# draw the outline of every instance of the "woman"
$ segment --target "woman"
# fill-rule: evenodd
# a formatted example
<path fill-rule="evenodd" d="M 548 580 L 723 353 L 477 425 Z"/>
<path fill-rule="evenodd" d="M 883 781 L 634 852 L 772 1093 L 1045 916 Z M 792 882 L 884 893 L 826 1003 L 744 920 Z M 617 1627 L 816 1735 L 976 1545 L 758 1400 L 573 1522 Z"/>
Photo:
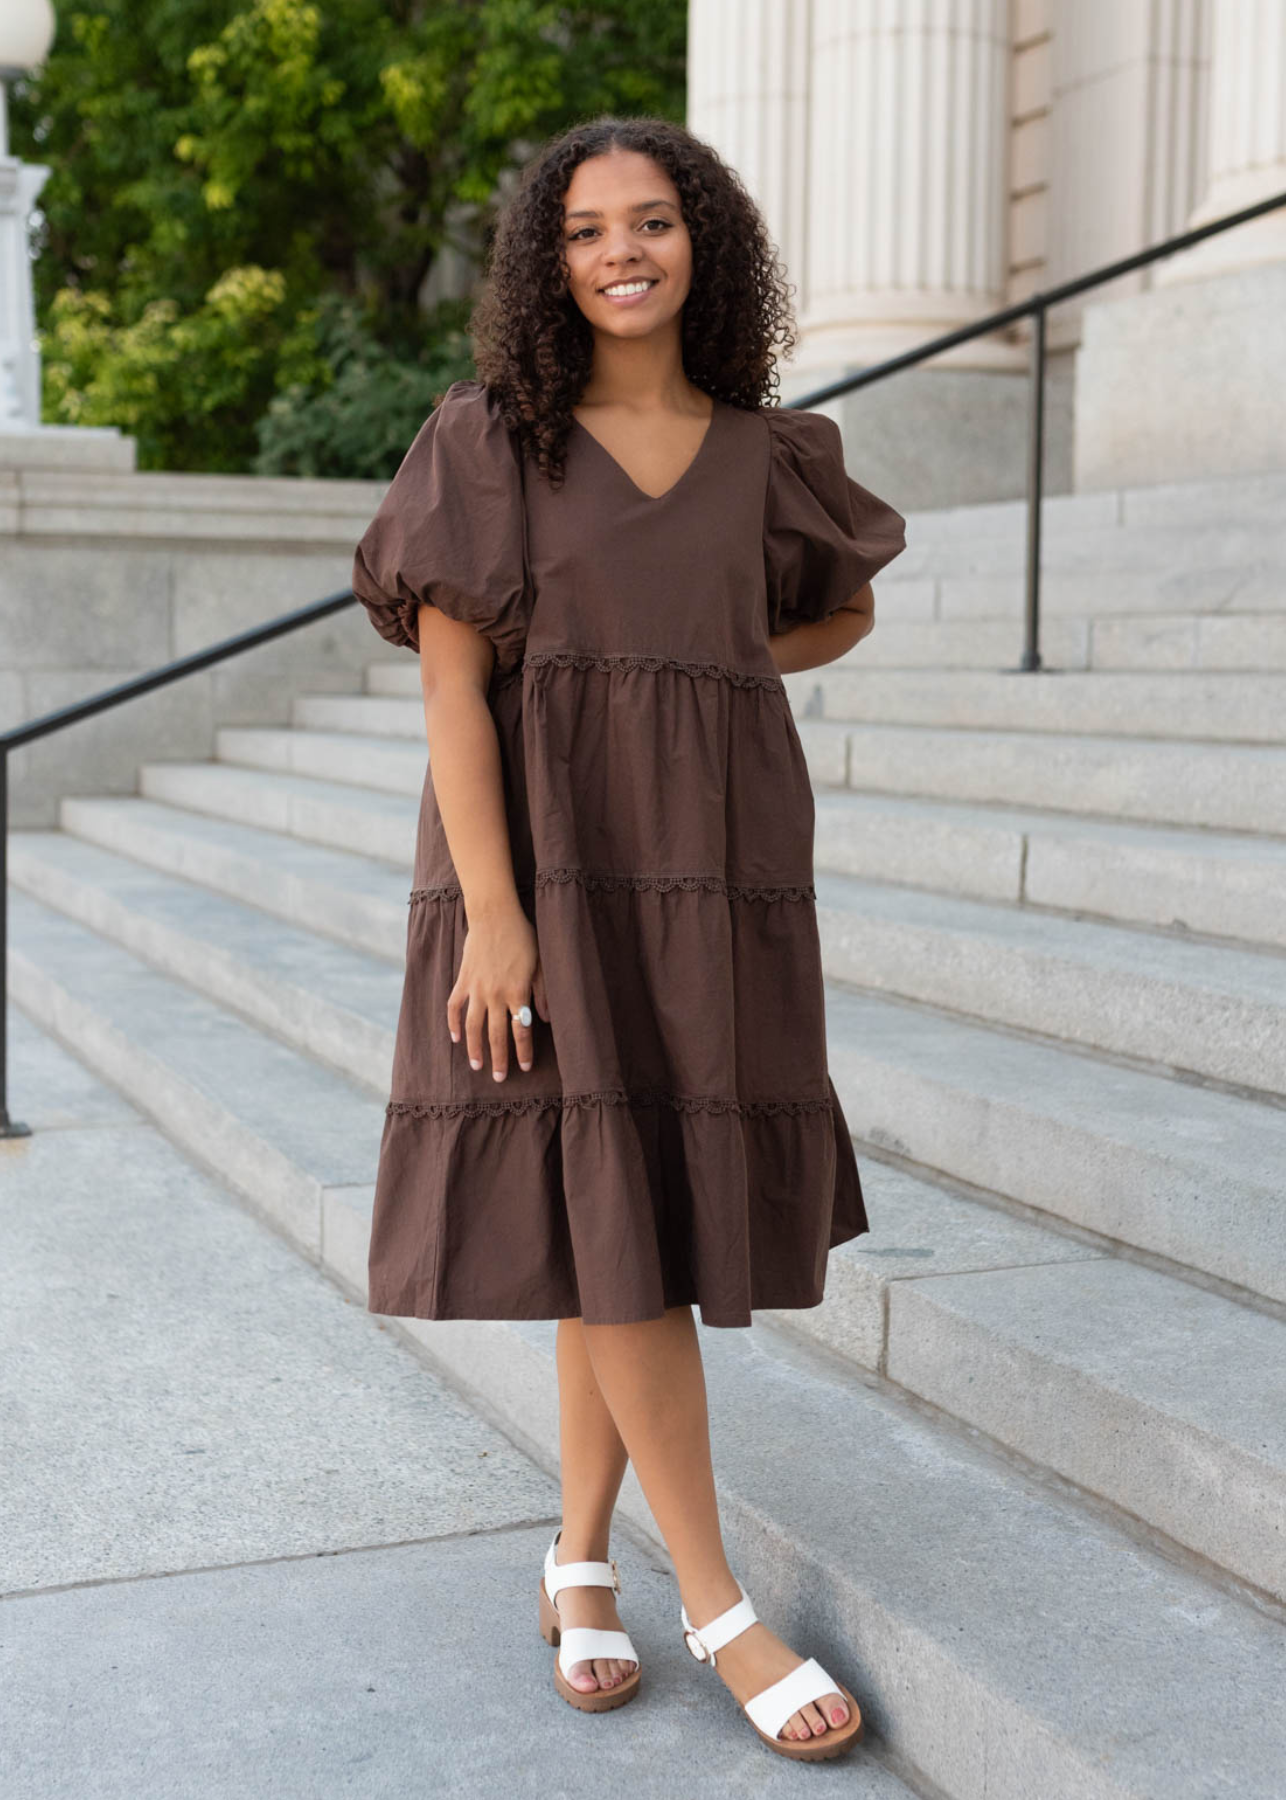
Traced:
<path fill-rule="evenodd" d="M 780 675 L 833 661 L 873 627 L 871 577 L 904 547 L 903 518 L 846 476 L 839 429 L 827 416 L 768 407 L 776 347 L 793 346 L 785 284 L 761 217 L 736 177 L 709 147 L 669 121 L 607 119 L 572 130 L 538 154 L 500 220 L 473 332 L 478 378 L 454 383 L 414 440 L 356 554 L 352 586 L 381 634 L 420 653 L 429 759 L 417 837 L 405 979 L 370 1244 L 370 1311 L 423 1318 L 556 1318 L 563 1524 L 546 1556 L 539 1601 L 558 1693 L 584 1710 L 608 1711 L 638 1693 L 640 1660 L 618 1617 L 608 1532 L 627 1458 L 632 1461 L 677 1573 L 685 1644 L 717 1669 L 765 1742 L 787 1756 L 834 1756 L 862 1735 L 851 1692 L 758 1621 L 721 1544 L 695 1304 L 706 1326 L 749 1326 L 753 1307 L 811 1307 L 821 1302 L 828 1248 L 868 1230 L 852 1142 L 827 1070 L 822 976 L 812 883 L 814 807 L 807 766 Z"/>

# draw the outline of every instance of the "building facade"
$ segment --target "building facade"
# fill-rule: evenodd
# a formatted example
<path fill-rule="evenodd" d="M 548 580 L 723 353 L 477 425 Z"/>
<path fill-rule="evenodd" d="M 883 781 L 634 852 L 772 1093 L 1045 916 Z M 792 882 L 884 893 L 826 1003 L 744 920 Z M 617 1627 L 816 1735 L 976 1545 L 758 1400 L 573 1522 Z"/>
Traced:
<path fill-rule="evenodd" d="M 688 123 L 733 163 L 759 199 L 793 281 L 801 342 L 781 381 L 788 399 L 1184 230 L 1286 189 L 1286 0 L 691 0 Z M 934 364 L 871 387 L 836 407 L 847 428 L 861 425 L 874 459 L 918 505 L 1017 493 L 1022 483 L 1028 324 L 947 351 Z M 1077 355 L 1116 301 L 1157 294 L 1144 316 L 1173 334 L 1178 316 L 1242 309 L 1250 293 L 1262 293 L 1270 336 L 1277 277 L 1286 272 L 1286 210 L 1056 308 L 1049 318 L 1051 477 L 1061 488 L 1142 474 L 1153 440 L 1145 433 L 1132 467 L 1101 464 L 1078 439 L 1078 412 L 1108 403 L 1092 391 L 1094 355 Z M 1160 293 L 1196 281 L 1216 284 L 1179 302 Z M 1160 358 L 1155 389 L 1163 394 L 1172 372 Z M 1270 451 L 1256 442 L 1246 451 L 1256 467 Z M 1280 370 L 1286 345 L 1268 346 Z"/>

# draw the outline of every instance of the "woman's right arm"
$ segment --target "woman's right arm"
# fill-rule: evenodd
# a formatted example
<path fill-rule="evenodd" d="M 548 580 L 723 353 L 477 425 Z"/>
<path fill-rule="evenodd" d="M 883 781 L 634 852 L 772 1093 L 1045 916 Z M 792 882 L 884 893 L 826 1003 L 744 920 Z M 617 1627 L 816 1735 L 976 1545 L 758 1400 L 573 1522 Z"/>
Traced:
<path fill-rule="evenodd" d="M 447 1025 L 453 1041 L 459 1042 L 462 1022 L 471 1066 L 483 1067 L 484 1019 L 494 1079 L 503 1080 L 508 1072 L 509 1035 L 512 1030 L 520 1067 L 532 1066 L 532 1028 L 511 1020 L 510 1015 L 529 999 L 544 1020 L 548 1013 L 535 931 L 518 898 L 506 812 L 500 746 L 486 694 L 496 653 L 490 640 L 469 624 L 451 618 L 427 602 L 417 607 L 421 679 L 432 782 L 451 857 L 461 884 L 468 927 L 459 974 L 447 1002 Z"/>

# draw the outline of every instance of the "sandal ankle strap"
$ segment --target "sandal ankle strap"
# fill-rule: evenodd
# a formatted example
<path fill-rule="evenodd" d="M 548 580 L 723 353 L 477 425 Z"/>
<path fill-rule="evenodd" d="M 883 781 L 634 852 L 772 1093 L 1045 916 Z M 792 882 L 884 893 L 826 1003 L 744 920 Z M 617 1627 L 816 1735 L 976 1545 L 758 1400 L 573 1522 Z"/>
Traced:
<path fill-rule="evenodd" d="M 758 1620 L 758 1615 L 745 1589 L 737 1580 L 741 1599 L 698 1630 L 691 1623 L 685 1607 L 681 1606 L 684 1641 L 691 1654 L 699 1661 L 709 1661 L 712 1667 L 717 1667 L 716 1652 Z"/>
<path fill-rule="evenodd" d="M 561 1532 L 561 1527 L 546 1553 L 544 1575 L 545 1591 L 551 1603 L 555 1603 L 559 1591 L 565 1587 L 603 1586 L 621 1592 L 619 1573 L 615 1559 L 583 1561 L 558 1564 L 554 1556 Z"/>

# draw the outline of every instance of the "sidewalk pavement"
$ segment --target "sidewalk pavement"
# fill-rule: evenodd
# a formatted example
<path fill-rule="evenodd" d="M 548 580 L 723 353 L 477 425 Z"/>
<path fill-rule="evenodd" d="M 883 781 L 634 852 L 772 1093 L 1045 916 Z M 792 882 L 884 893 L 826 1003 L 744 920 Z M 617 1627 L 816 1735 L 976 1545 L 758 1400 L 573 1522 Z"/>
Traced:
<path fill-rule="evenodd" d="M 7 1800 L 372 1800 L 415 1793 L 539 1800 L 796 1794 L 801 1772 L 760 1745 L 716 1675 L 692 1662 L 679 1638 L 677 1591 L 665 1561 L 619 1520 L 612 1539 L 623 1579 L 622 1615 L 641 1652 L 644 1688 L 635 1702 L 603 1716 L 577 1713 L 552 1690 L 553 1652 L 538 1635 L 536 1590 L 544 1552 L 560 1517 L 558 1482 L 460 1401 L 385 1325 L 344 1294 L 22 1013 L 9 1011 L 10 1113 L 33 1127 L 30 1139 L 0 1140 L 0 1400 L 5 1478 L 0 1505 L 0 1783 Z M 809 1782 L 857 1800 L 897 1800 L 908 1791 L 863 1750 L 809 1770 Z"/>

